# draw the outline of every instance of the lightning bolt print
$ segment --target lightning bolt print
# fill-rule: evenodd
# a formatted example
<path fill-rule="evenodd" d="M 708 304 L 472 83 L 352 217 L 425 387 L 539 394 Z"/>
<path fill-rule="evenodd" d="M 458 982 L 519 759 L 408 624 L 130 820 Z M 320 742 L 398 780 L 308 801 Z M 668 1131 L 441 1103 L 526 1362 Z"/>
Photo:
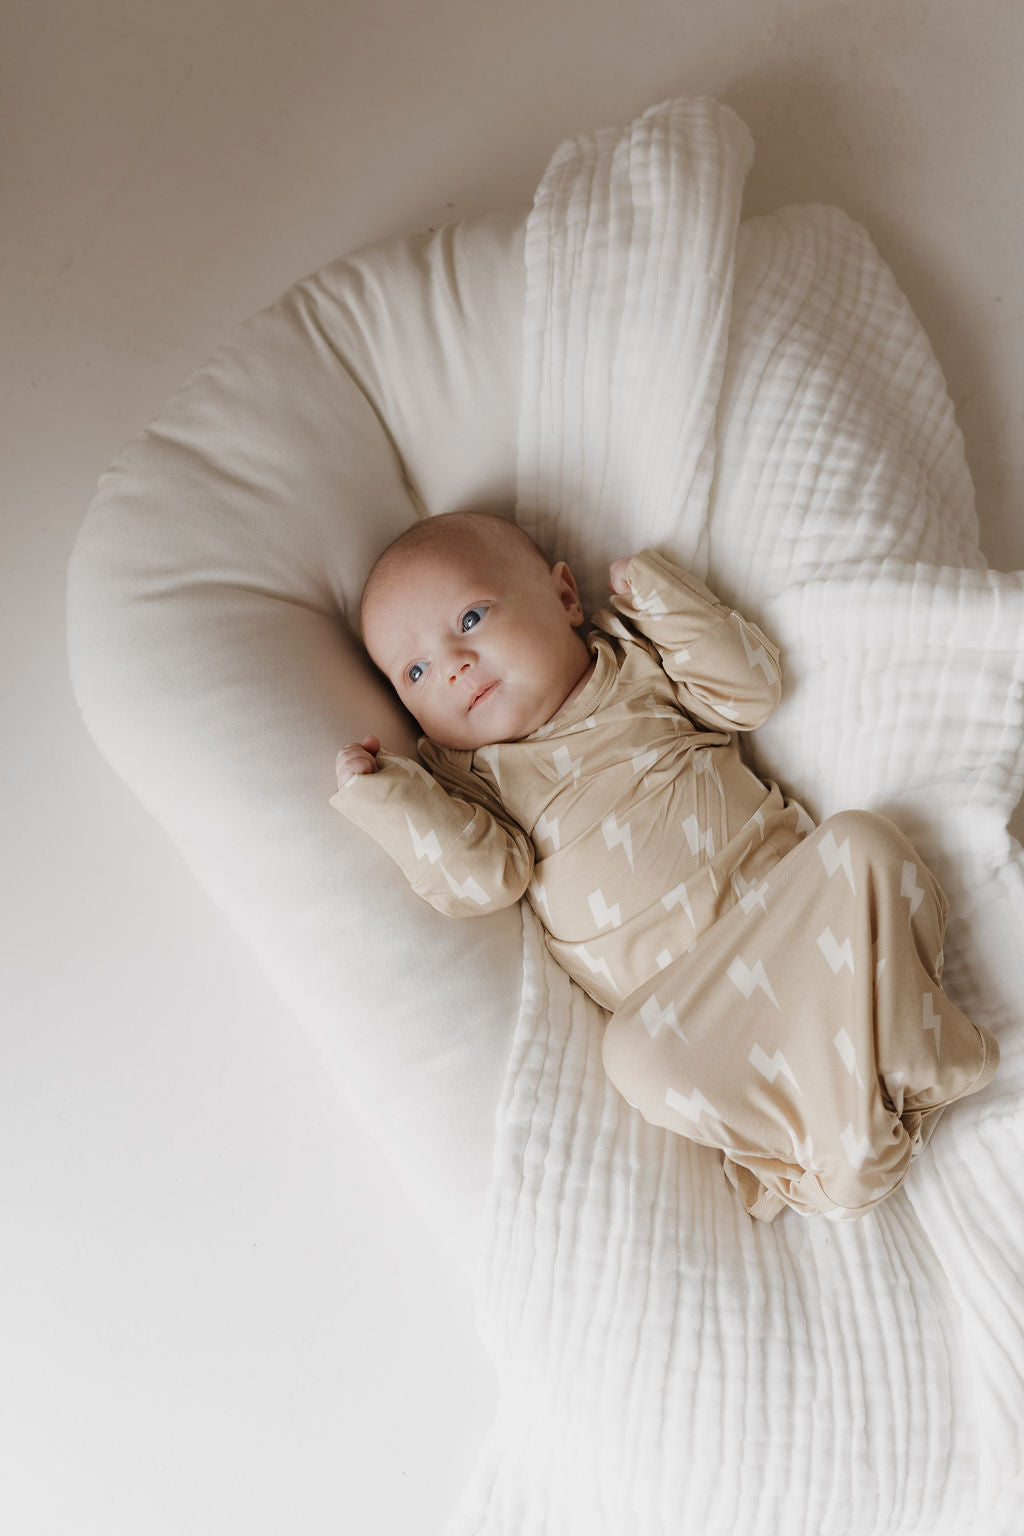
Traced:
<path fill-rule="evenodd" d="M 574 782 L 578 782 L 580 777 L 582 758 L 573 758 L 568 747 L 563 746 L 555 750 L 552 756 L 554 766 L 560 778 L 564 779 L 571 774 Z"/>
<path fill-rule="evenodd" d="M 621 911 L 618 903 L 608 904 L 602 890 L 598 889 L 588 895 L 588 903 L 598 928 L 609 927 L 616 928 L 621 925 Z"/>
<path fill-rule="evenodd" d="M 667 612 L 665 602 L 658 591 L 654 590 L 648 597 L 641 597 L 634 592 L 633 597 L 633 603 L 636 609 L 652 618 L 663 618 Z"/>
<path fill-rule="evenodd" d="M 406 820 L 416 857 L 420 860 L 427 858 L 431 864 L 436 863 L 441 855 L 441 849 L 436 833 L 432 830 L 425 835 L 420 834 L 414 825 L 407 812 Z"/>
<path fill-rule="evenodd" d="M 691 853 L 696 855 L 702 848 L 708 859 L 715 857 L 715 842 L 712 829 L 705 832 L 701 829 L 696 814 L 692 814 L 682 822 L 682 828 Z"/>
<path fill-rule="evenodd" d="M 462 899 L 468 898 L 481 907 L 490 905 L 491 898 L 471 876 L 460 882 L 456 881 L 442 863 L 441 871 L 453 894 Z"/>
<path fill-rule="evenodd" d="M 748 1062 L 772 1085 L 780 1073 L 785 1076 L 799 1095 L 800 1091 L 798 1082 L 788 1062 L 782 1052 L 778 1049 L 770 1058 L 760 1045 L 755 1044 L 748 1057 Z"/>
<path fill-rule="evenodd" d="M 543 812 L 535 824 L 533 836 L 535 841 L 549 842 L 555 851 L 560 848 L 560 835 L 558 818 L 554 817 L 550 818 Z"/>
<path fill-rule="evenodd" d="M 841 1028 L 834 1037 L 833 1044 L 839 1055 L 848 1074 L 856 1078 L 859 1086 L 863 1087 L 863 1082 L 857 1064 L 855 1048 L 852 1040 L 845 1028 Z"/>
<path fill-rule="evenodd" d="M 640 1016 L 650 1036 L 654 1038 L 665 1025 L 688 1044 L 688 1038 L 679 1026 L 675 1005 L 671 1002 L 664 1010 L 653 995 L 640 1008 Z"/>
<path fill-rule="evenodd" d="M 695 1126 L 702 1115 L 722 1123 L 721 1116 L 715 1108 L 697 1088 L 688 1096 L 669 1087 L 665 1096 L 665 1105 Z"/>
<path fill-rule="evenodd" d="M 610 851 L 616 847 L 621 846 L 627 857 L 631 870 L 634 869 L 631 826 L 627 823 L 620 827 L 616 817 L 613 813 L 605 817 L 601 825 L 602 833 L 607 847 Z"/>
<path fill-rule="evenodd" d="M 418 777 L 430 787 L 436 789 L 440 788 L 436 780 L 421 764 L 402 756 L 395 756 L 392 760 L 396 766 L 400 768 L 411 778 Z"/>
<path fill-rule="evenodd" d="M 817 845 L 818 852 L 824 867 L 830 878 L 841 868 L 846 876 L 852 892 L 856 895 L 856 887 L 853 872 L 849 837 L 839 846 L 833 832 L 829 830 L 822 836 Z"/>
<path fill-rule="evenodd" d="M 826 926 L 817 941 L 819 949 L 830 966 L 834 974 L 838 975 L 841 968 L 845 966 L 850 971 L 851 975 L 855 974 L 853 951 L 851 940 L 847 938 L 840 944 L 836 939 L 830 927 Z"/>
<path fill-rule="evenodd" d="M 662 897 L 662 903 L 666 911 L 670 911 L 677 905 L 683 908 L 691 924 L 694 924 L 692 907 L 688 896 L 686 884 L 682 882 Z"/>
<path fill-rule="evenodd" d="M 916 865 L 909 861 L 904 861 L 902 867 L 901 895 L 910 901 L 910 916 L 915 915 L 924 896 L 924 889 L 917 884 L 918 870 Z"/>
<path fill-rule="evenodd" d="M 741 875 L 737 874 L 732 877 L 732 888 L 743 911 L 748 914 L 754 906 L 758 906 L 767 914 L 766 894 L 768 890 L 768 883 L 764 881 L 760 882 L 749 882 Z"/>
<path fill-rule="evenodd" d="M 747 966 L 740 956 L 736 956 L 729 966 L 727 972 L 728 977 L 748 1001 L 755 990 L 760 990 L 765 994 L 776 1008 L 780 1007 L 772 989 L 762 961 L 758 960 L 752 968 Z"/>
<path fill-rule="evenodd" d="M 596 976 L 603 976 L 611 988 L 617 993 L 619 992 L 606 961 L 602 958 L 598 959 L 592 956 L 585 945 L 576 945 L 573 952 L 581 959 L 591 973 Z"/>
<path fill-rule="evenodd" d="M 733 618 L 737 624 L 750 670 L 760 669 L 769 683 L 773 682 L 776 677 L 776 670 L 765 648 L 760 642 L 752 643 L 746 626 L 738 614 L 732 614 Z"/>

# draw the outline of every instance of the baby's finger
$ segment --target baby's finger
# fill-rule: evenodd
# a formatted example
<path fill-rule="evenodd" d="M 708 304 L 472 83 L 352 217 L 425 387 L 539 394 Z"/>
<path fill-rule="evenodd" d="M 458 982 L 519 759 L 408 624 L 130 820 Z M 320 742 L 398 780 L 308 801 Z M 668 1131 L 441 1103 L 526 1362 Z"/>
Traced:
<path fill-rule="evenodd" d="M 629 590 L 629 585 L 626 573 L 629 563 L 629 557 L 622 557 L 611 564 L 609 568 L 609 590 L 620 595 L 625 595 Z"/>
<path fill-rule="evenodd" d="M 340 788 L 354 776 L 376 772 L 376 762 L 360 746 L 352 745 L 339 752 L 336 759 L 336 776 Z"/>

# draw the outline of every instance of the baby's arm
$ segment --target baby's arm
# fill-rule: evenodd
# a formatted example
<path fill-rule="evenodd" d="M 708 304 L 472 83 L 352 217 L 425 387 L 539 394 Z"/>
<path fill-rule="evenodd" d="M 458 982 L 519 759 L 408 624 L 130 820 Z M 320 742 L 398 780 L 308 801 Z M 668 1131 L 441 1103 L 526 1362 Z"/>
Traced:
<path fill-rule="evenodd" d="M 722 604 L 706 586 L 656 552 L 648 550 L 627 559 L 614 561 L 609 573 L 614 609 L 657 648 L 663 669 L 675 684 L 682 707 L 701 720 L 729 731 L 754 729 L 766 720 L 781 698 L 779 651 L 756 626 Z"/>
<path fill-rule="evenodd" d="M 457 792 L 452 793 L 416 761 L 387 752 L 375 736 L 344 747 L 335 760 L 339 787 L 330 804 L 370 834 L 401 867 L 415 892 L 447 916 L 477 916 L 514 903 L 522 896 L 532 876 L 534 853 L 530 838 L 507 814 L 496 799 L 489 801 L 486 787 L 459 776 Z"/>

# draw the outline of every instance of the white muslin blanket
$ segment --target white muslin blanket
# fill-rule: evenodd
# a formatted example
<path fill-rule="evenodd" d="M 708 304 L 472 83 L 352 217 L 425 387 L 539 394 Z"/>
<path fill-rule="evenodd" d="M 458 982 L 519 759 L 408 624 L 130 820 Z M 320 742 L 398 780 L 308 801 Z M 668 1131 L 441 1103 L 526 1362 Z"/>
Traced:
<path fill-rule="evenodd" d="M 554 966 L 526 912 L 524 996 L 501 1105 L 479 1298 L 480 1329 L 500 1375 L 498 1416 L 452 1526 L 453 1536 L 700 1536 L 1018 1536 L 1024 1528 L 1022 1036 L 1024 1032 L 1024 863 L 1005 826 L 1022 789 L 1024 577 L 989 572 L 979 551 L 972 487 L 943 379 L 921 329 L 865 233 L 834 208 L 800 207 L 742 222 L 739 207 L 752 149 L 746 129 L 727 108 L 702 100 L 667 103 L 632 124 L 564 145 L 543 178 L 526 231 L 527 289 L 517 517 L 551 554 L 569 559 L 591 604 L 602 595 L 608 560 L 652 543 L 686 564 L 782 644 L 787 696 L 754 745 L 757 766 L 821 817 L 852 805 L 884 810 L 911 835 L 952 899 L 945 985 L 962 1007 L 999 1036 L 1004 1062 L 991 1088 L 949 1111 L 903 1188 L 875 1214 L 843 1226 L 787 1213 L 769 1227 L 752 1222 L 723 1178 L 718 1155 L 644 1123 L 603 1077 L 600 1011 Z"/>

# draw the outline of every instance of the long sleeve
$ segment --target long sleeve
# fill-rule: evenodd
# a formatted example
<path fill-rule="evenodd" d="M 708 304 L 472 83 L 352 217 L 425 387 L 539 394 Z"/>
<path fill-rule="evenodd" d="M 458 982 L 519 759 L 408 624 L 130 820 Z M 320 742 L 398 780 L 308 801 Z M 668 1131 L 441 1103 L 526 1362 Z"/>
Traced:
<path fill-rule="evenodd" d="M 764 723 L 781 698 L 781 675 L 778 650 L 757 627 L 721 603 L 707 587 L 656 552 L 647 549 L 631 559 L 627 571 L 631 594 L 612 597 L 611 606 L 633 628 L 653 644 L 685 710 L 701 721 L 726 730 L 750 730 Z"/>
<path fill-rule="evenodd" d="M 413 890 L 439 911 L 449 916 L 478 916 L 518 901 L 532 877 L 534 850 L 528 835 L 511 819 L 494 796 L 471 775 L 446 766 L 436 749 L 430 754 L 436 777 L 415 761 L 383 750 L 378 753 L 378 772 L 355 776 L 331 798 L 331 805 L 374 838 L 403 870 Z"/>

